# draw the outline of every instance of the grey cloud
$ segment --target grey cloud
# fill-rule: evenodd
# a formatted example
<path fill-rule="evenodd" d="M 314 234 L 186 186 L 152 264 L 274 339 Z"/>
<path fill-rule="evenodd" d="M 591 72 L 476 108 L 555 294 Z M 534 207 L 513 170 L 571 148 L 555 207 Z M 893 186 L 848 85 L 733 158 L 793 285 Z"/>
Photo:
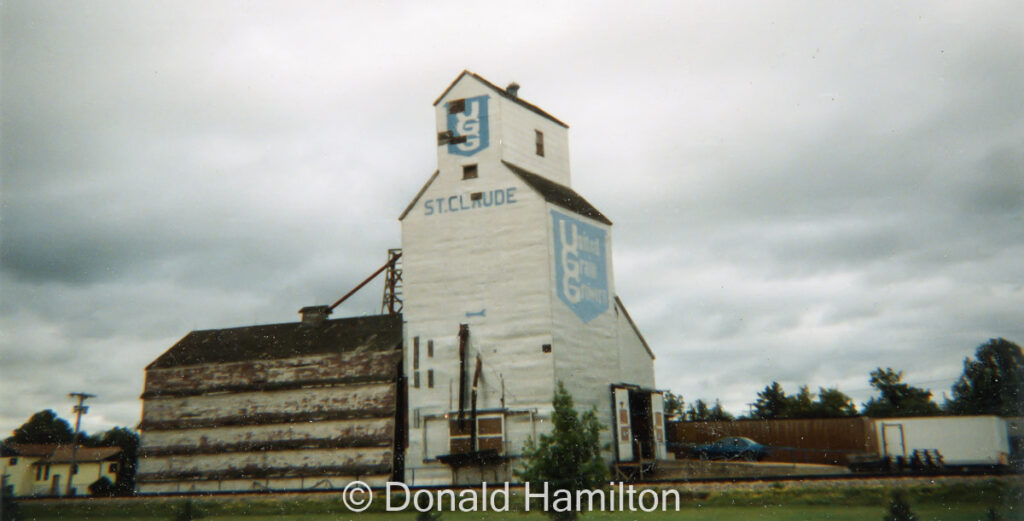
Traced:
<path fill-rule="evenodd" d="M 486 5 L 264 4 L 7 2 L 3 7 L 2 160 L 0 350 L 3 395 L 22 397 L 0 409 L 1 428 L 14 428 L 36 410 L 51 407 L 66 415 L 66 386 L 87 386 L 102 396 L 89 425 L 132 425 L 137 419 L 143 367 L 189 330 L 293 320 L 299 306 L 333 301 L 383 262 L 385 249 L 400 245 L 397 216 L 434 169 L 432 101 L 464 67 L 501 84 L 517 80 L 523 96 L 570 123 L 574 188 L 614 220 L 616 287 L 657 354 L 658 385 L 691 397 L 720 398 L 739 413 L 768 382 L 778 379 L 788 391 L 837 385 L 863 403 L 870 394 L 866 374 L 876 366 L 894 366 L 941 395 L 975 346 L 994 335 L 1021 341 L 1024 172 L 1020 9 L 1015 3 L 818 6 L 785 3 L 736 9 L 726 5 L 526 5 L 497 13 Z M 338 315 L 371 313 L 379 306 L 380 286 L 375 284 L 338 309 Z M 502 25 L 450 26 L 454 14 L 469 19 L 503 18 Z"/>

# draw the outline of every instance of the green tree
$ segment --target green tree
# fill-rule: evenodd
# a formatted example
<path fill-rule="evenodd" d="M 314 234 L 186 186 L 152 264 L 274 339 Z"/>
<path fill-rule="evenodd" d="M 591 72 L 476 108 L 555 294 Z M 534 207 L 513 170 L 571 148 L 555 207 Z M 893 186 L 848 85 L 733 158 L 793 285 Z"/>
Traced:
<path fill-rule="evenodd" d="M 754 406 L 753 417 L 761 419 L 776 419 L 788 417 L 790 401 L 786 395 L 782 387 L 777 381 L 774 381 L 762 391 L 758 393 Z"/>
<path fill-rule="evenodd" d="M 902 491 L 897 490 L 892 492 L 891 499 L 887 515 L 883 517 L 883 521 L 917 521 L 918 517 L 912 511 Z"/>
<path fill-rule="evenodd" d="M 116 483 L 114 482 L 113 493 L 121 496 L 134 494 L 135 480 L 140 439 L 137 433 L 130 429 L 123 427 L 116 427 L 98 435 L 89 437 L 87 445 L 95 447 L 121 447 L 119 470 Z"/>
<path fill-rule="evenodd" d="M 788 418 L 810 418 L 815 417 L 814 396 L 809 390 L 809 386 L 805 385 L 800 387 L 800 390 L 798 394 L 789 398 L 786 409 Z"/>
<path fill-rule="evenodd" d="M 858 415 L 856 407 L 853 401 L 849 396 L 835 388 L 819 388 L 818 399 L 813 405 L 815 413 L 814 417 L 819 418 L 833 418 L 854 417 Z"/>
<path fill-rule="evenodd" d="M 664 412 L 666 417 L 683 418 L 685 413 L 684 407 L 685 403 L 682 396 L 671 392 L 666 392 L 664 399 Z"/>
<path fill-rule="evenodd" d="M 702 399 L 698 399 L 690 405 L 684 415 L 685 421 L 731 421 L 735 419 L 731 414 L 724 410 L 720 403 L 716 398 L 714 407 L 709 407 L 707 403 Z"/>
<path fill-rule="evenodd" d="M 796 395 L 788 396 L 780 384 L 774 381 L 759 394 L 754 406 L 753 417 L 763 419 L 825 418 L 848 417 L 857 416 L 857 410 L 851 398 L 835 388 L 820 388 L 816 398 L 805 384 Z"/>
<path fill-rule="evenodd" d="M 966 415 L 987 414 L 1005 416 L 1024 416 L 1024 355 L 1020 346 L 1003 338 L 991 339 L 977 348 L 975 355 L 976 361 L 966 357 L 962 375 L 952 388 L 953 399 L 946 404 L 947 409 L 954 414 Z"/>
<path fill-rule="evenodd" d="M 28 421 L 13 431 L 13 435 L 4 440 L 4 444 L 18 443 L 25 444 L 64 444 L 71 443 L 73 436 L 73 432 L 68 422 L 62 419 L 52 410 L 45 410 L 33 414 Z"/>
<path fill-rule="evenodd" d="M 902 371 L 897 372 L 890 368 L 878 368 L 871 372 L 870 385 L 880 392 L 880 396 L 871 399 L 865 404 L 862 412 L 865 416 L 876 417 L 917 416 L 925 416 L 938 414 L 942 411 L 932 400 L 932 394 L 930 390 L 914 387 L 902 382 Z"/>
<path fill-rule="evenodd" d="M 607 483 L 608 469 L 602 457 L 599 433 L 602 427 L 593 408 L 580 416 L 575 409 L 573 398 L 560 381 L 553 397 L 553 427 L 550 434 L 541 434 L 538 440 L 529 439 L 523 450 L 523 467 L 516 472 L 519 478 L 535 487 L 543 487 L 543 483 L 548 482 L 551 495 L 556 490 L 567 490 L 575 496 L 575 491 L 601 488 Z M 565 512 L 547 512 L 553 519 L 564 520 L 577 519 L 578 512 L 572 510 Z"/>

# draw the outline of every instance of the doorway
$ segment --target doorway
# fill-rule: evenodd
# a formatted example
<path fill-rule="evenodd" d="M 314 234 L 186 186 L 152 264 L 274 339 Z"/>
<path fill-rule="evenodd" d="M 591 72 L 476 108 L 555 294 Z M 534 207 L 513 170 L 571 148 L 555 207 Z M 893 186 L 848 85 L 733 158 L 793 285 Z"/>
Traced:
<path fill-rule="evenodd" d="M 652 424 L 651 393 L 639 390 L 630 390 L 629 394 L 630 408 L 630 423 L 632 427 L 632 440 L 634 455 L 638 455 L 640 459 L 645 460 L 654 459 L 656 454 Z"/>

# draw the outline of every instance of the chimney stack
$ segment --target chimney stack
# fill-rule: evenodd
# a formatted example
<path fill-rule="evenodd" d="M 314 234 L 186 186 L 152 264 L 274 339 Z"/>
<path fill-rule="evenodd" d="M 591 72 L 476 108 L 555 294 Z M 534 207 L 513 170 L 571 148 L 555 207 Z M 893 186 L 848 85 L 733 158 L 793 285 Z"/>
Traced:
<path fill-rule="evenodd" d="M 311 327 L 318 326 L 325 322 L 332 311 L 329 306 L 323 305 L 318 305 L 314 306 L 307 306 L 299 310 L 302 325 Z"/>
<path fill-rule="evenodd" d="M 518 91 L 520 87 L 519 83 L 513 82 L 506 87 L 506 92 L 510 97 L 514 98 L 518 98 Z"/>

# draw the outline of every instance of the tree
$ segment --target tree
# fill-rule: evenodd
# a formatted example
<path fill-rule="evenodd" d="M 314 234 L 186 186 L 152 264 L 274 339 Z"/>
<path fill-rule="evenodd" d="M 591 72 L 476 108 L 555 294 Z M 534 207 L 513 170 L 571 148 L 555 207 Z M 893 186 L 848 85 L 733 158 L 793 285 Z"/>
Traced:
<path fill-rule="evenodd" d="M 932 394 L 930 390 L 914 387 L 902 382 L 902 371 L 897 372 L 890 368 L 883 369 L 879 368 L 871 372 L 870 385 L 880 392 L 880 397 L 870 399 L 865 405 L 862 412 L 865 416 L 876 417 L 915 416 L 925 416 L 938 414 L 942 411 L 931 399 Z"/>
<path fill-rule="evenodd" d="M 897 490 L 892 492 L 887 516 L 883 517 L 883 521 L 917 521 L 918 517 L 913 512 L 902 491 Z"/>
<path fill-rule="evenodd" d="M 851 398 L 835 388 L 820 388 L 816 400 L 814 393 L 809 392 L 809 386 L 803 385 L 797 395 L 787 396 L 784 390 L 779 383 L 774 381 L 759 394 L 754 406 L 753 417 L 762 419 L 823 418 L 850 417 L 857 415 L 856 408 Z"/>
<path fill-rule="evenodd" d="M 735 418 L 721 407 L 720 401 L 716 399 L 714 407 L 709 408 L 707 403 L 703 399 L 699 399 L 691 404 L 684 415 L 685 421 L 731 421 Z"/>
<path fill-rule="evenodd" d="M 754 405 L 753 417 L 763 419 L 776 419 L 788 417 L 789 400 L 781 386 L 777 381 L 774 381 L 756 396 L 758 397 Z"/>
<path fill-rule="evenodd" d="M 852 398 L 835 388 L 819 388 L 818 399 L 814 404 L 815 418 L 833 418 L 854 417 L 858 415 L 857 410 Z"/>
<path fill-rule="evenodd" d="M 684 406 L 685 403 L 682 396 L 668 391 L 665 395 L 663 407 L 665 416 L 669 418 L 683 418 L 685 413 Z"/>
<path fill-rule="evenodd" d="M 73 438 L 73 432 L 68 422 L 62 419 L 52 410 L 45 410 L 33 414 L 28 421 L 14 431 L 12 436 L 4 440 L 4 444 L 18 443 L 23 444 L 64 444 L 71 443 Z"/>
<path fill-rule="evenodd" d="M 962 415 L 977 414 L 1008 416 L 1024 416 L 1024 355 L 1020 346 L 1002 338 L 992 339 L 976 348 L 975 359 L 965 358 L 963 373 L 952 389 L 953 399 L 945 404 L 950 413 Z"/>
<path fill-rule="evenodd" d="M 807 385 L 803 385 L 798 394 L 789 398 L 787 405 L 787 416 L 790 418 L 811 418 L 815 416 L 814 398 Z"/>
<path fill-rule="evenodd" d="M 113 494 L 118 495 L 132 495 L 134 492 L 138 450 L 140 441 L 137 432 L 124 427 L 115 427 L 99 435 L 88 438 L 87 445 L 97 447 L 121 447 L 119 471 L 113 487 Z"/>
<path fill-rule="evenodd" d="M 602 457 L 599 433 L 602 428 L 594 408 L 580 416 L 575 409 L 573 399 L 560 381 L 553 397 L 553 428 L 550 434 L 541 434 L 538 440 L 529 439 L 523 450 L 523 468 L 516 472 L 519 478 L 535 487 L 543 487 L 543 483 L 548 482 L 551 495 L 556 490 L 567 490 L 575 497 L 575 491 L 600 488 L 607 483 L 608 469 Z M 577 519 L 574 503 L 567 512 L 548 511 L 553 519 L 566 520 Z"/>

